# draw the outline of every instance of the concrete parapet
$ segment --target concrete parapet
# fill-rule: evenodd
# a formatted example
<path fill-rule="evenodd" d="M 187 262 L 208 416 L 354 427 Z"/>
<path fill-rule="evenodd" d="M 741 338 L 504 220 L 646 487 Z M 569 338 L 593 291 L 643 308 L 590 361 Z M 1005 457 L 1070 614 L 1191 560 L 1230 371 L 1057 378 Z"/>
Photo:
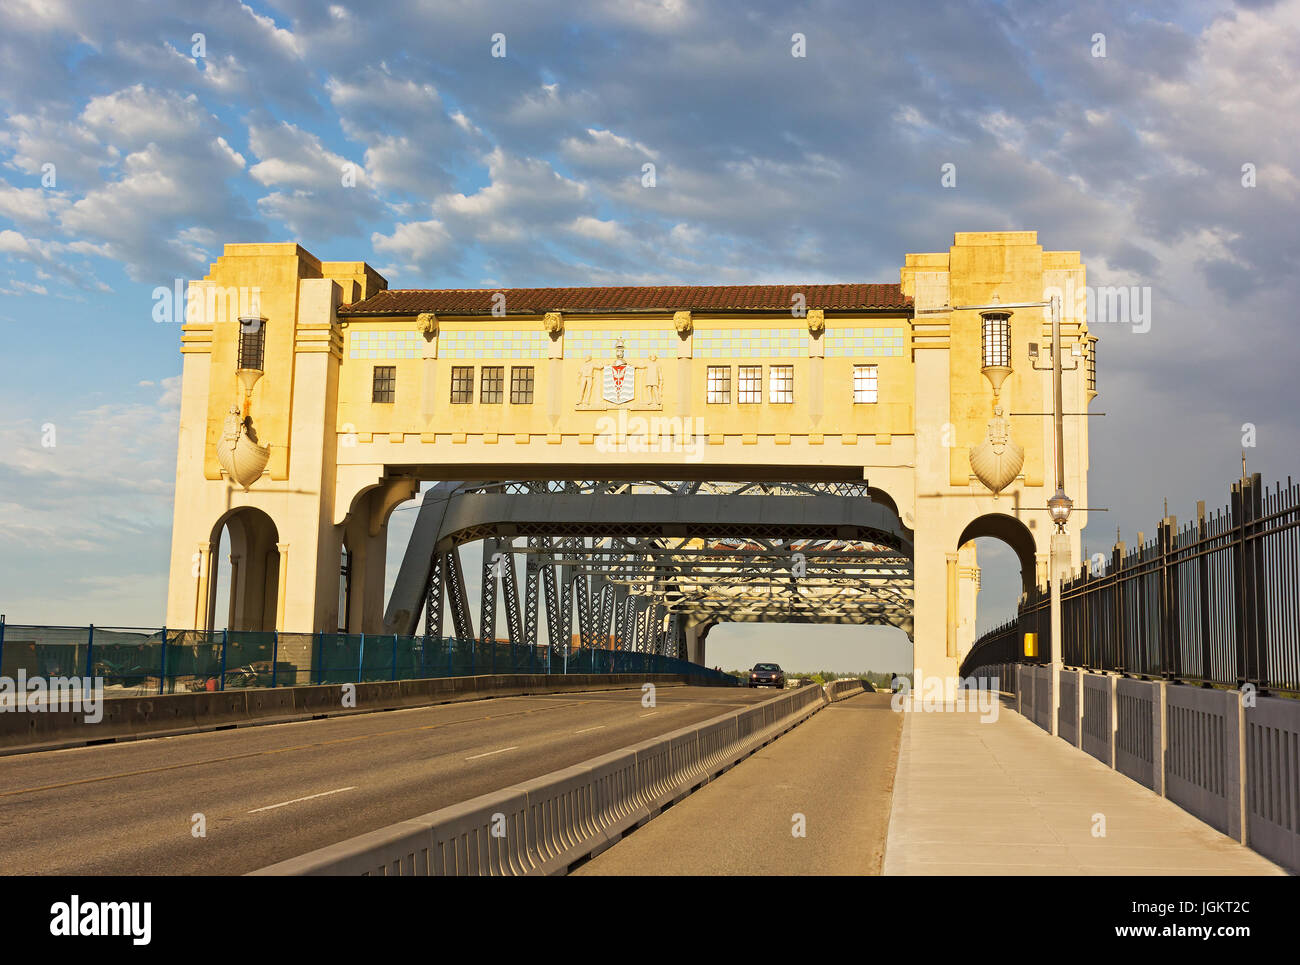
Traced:
<path fill-rule="evenodd" d="M 1114 766 L 1115 740 L 1115 676 L 1102 674 L 1083 673 L 1081 677 L 1082 683 L 1082 707 L 1080 749 L 1091 755 L 1109 766 Z"/>
<path fill-rule="evenodd" d="M 1059 734 L 1071 741 L 1071 720 L 1078 719 L 1077 747 L 1158 794 L 1165 796 L 1200 820 L 1295 873 L 1300 873 L 1300 700 L 1261 696 L 1246 705 L 1241 692 L 1156 680 L 1144 680 L 1084 671 L 1062 671 Z M 1046 690 L 1041 667 L 1017 665 L 1007 669 L 1017 682 L 1017 708 L 1023 716 L 1036 720 L 1037 698 Z M 1067 709 L 1078 706 L 1078 718 Z"/>
<path fill-rule="evenodd" d="M 1245 768 L 1247 779 L 1245 799 L 1246 844 L 1294 873 L 1300 873 L 1300 700 L 1258 697 L 1254 706 L 1245 708 Z"/>
<path fill-rule="evenodd" d="M 1052 668 L 1047 666 L 1039 666 L 1031 669 L 1031 674 L 1033 678 L 1033 715 L 1031 719 L 1041 728 L 1050 733 L 1052 729 L 1052 716 L 1054 712 L 1051 680 Z"/>
<path fill-rule="evenodd" d="M 1057 733 L 1062 739 L 1075 746 L 1079 746 L 1081 727 L 1081 706 L 1082 688 L 1080 671 L 1061 669 L 1059 677 L 1060 697 L 1059 701 Z"/>
<path fill-rule="evenodd" d="M 1192 814 L 1236 840 L 1244 841 L 1243 800 L 1243 712 L 1239 692 L 1183 686 L 1169 686 L 1166 691 L 1167 720 L 1166 795 Z"/>
<path fill-rule="evenodd" d="M 1161 794 L 1164 774 L 1163 718 L 1164 704 L 1164 682 L 1119 678 L 1115 681 L 1115 707 L 1114 768 L 1137 782 Z"/>
<path fill-rule="evenodd" d="M 867 686 L 861 679 L 845 679 L 833 681 L 822 686 L 829 701 L 833 702 L 862 693 L 867 692 Z"/>

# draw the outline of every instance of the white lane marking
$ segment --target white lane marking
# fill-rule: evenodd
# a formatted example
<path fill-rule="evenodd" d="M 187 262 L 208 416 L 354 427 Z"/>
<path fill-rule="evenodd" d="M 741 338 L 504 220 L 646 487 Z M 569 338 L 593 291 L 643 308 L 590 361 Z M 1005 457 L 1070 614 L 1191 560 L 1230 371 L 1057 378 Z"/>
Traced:
<path fill-rule="evenodd" d="M 607 725 L 599 725 L 597 726 L 591 727 L 575 731 L 574 734 L 579 734 L 591 731 L 598 729 L 602 729 Z"/>
<path fill-rule="evenodd" d="M 256 813 L 270 810 L 296 803 L 355 789 L 357 786 L 349 786 L 303 797 L 296 799 L 255 809 L 248 811 L 247 813 Z"/>
<path fill-rule="evenodd" d="M 517 749 L 519 745 L 514 745 L 512 746 L 480 754 L 465 758 L 466 761 L 473 760 L 501 753 L 512 750 Z"/>
<path fill-rule="evenodd" d="M 644 715 L 639 715 L 640 718 L 644 718 L 656 715 L 659 711 L 655 711 Z"/>

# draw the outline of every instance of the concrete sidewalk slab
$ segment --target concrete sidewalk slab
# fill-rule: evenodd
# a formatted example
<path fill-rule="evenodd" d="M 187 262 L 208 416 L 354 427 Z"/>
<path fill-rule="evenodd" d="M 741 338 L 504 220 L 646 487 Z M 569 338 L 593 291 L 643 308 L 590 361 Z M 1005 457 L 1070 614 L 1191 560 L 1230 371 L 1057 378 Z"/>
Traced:
<path fill-rule="evenodd" d="M 983 722 L 977 713 L 911 711 L 905 714 L 884 867 L 886 875 L 1285 875 L 1281 868 L 1184 811 L 1004 706 L 995 721 Z M 1104 818 L 1105 837 L 1093 833 Z"/>
<path fill-rule="evenodd" d="M 879 874 L 889 814 L 891 788 L 902 720 L 890 709 L 888 694 L 863 694 L 827 706 L 812 717 L 573 872 L 579 875 L 838 875 Z M 807 836 L 794 836 L 794 814 L 802 814 Z"/>

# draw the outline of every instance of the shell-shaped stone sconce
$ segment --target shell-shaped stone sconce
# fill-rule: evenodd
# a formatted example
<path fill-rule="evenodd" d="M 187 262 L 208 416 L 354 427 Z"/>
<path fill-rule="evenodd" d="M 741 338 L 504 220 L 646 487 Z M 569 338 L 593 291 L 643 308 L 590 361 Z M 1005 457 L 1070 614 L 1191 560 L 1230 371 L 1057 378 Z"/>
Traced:
<path fill-rule="evenodd" d="M 1011 438 L 1009 423 L 1003 418 L 1001 406 L 995 406 L 993 418 L 989 422 L 986 440 L 969 450 L 969 459 L 972 470 L 978 479 L 996 496 L 1018 476 L 1024 463 L 1024 449 Z"/>
<path fill-rule="evenodd" d="M 257 444 L 245 420 L 241 419 L 239 407 L 232 405 L 225 421 L 222 435 L 217 444 L 217 458 L 220 466 L 227 476 L 246 491 L 261 477 L 269 459 L 270 447 Z"/>

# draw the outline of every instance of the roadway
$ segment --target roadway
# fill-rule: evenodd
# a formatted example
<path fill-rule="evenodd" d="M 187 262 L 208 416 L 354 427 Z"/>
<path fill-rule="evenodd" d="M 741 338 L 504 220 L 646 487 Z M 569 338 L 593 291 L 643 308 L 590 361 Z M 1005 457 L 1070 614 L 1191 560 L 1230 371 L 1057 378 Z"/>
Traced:
<path fill-rule="evenodd" d="M 891 694 L 867 693 L 833 703 L 574 871 L 581 875 L 880 875 L 889 827 L 891 802 L 903 715 L 890 709 Z"/>
<path fill-rule="evenodd" d="M 239 874 L 566 767 L 773 696 L 770 690 L 659 686 L 655 708 L 642 707 L 640 690 L 504 698 L 12 756 L 0 759 L 0 849 L 6 874 L 142 875 Z M 194 836 L 196 815 L 203 815 L 207 834 Z"/>

